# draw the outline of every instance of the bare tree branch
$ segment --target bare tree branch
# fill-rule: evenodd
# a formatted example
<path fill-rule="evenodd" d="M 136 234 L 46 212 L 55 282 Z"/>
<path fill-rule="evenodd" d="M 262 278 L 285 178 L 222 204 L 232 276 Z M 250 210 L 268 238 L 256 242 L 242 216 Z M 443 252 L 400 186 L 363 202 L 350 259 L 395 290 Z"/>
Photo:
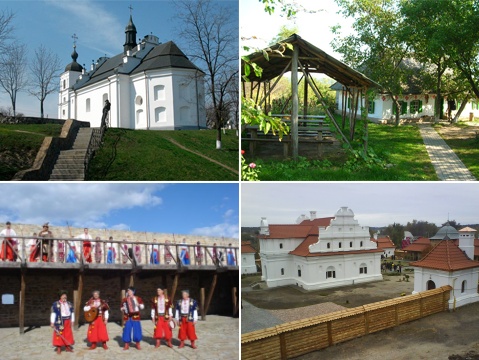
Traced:
<path fill-rule="evenodd" d="M 24 90 L 27 84 L 26 70 L 27 68 L 27 50 L 25 44 L 16 44 L 14 43 L 5 49 L 0 55 L 0 85 L 8 94 L 11 100 L 14 116 L 16 116 L 16 101 L 18 92 Z"/>

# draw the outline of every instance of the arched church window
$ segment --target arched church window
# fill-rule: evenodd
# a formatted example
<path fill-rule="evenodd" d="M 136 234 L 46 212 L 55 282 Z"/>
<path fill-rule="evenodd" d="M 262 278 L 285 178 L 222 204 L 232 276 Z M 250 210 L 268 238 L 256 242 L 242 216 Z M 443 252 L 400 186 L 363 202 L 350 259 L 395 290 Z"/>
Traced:
<path fill-rule="evenodd" d="M 154 100 L 156 101 L 160 100 L 164 100 L 165 98 L 165 86 L 163 85 L 157 85 L 155 86 L 154 87 Z"/>
<path fill-rule="evenodd" d="M 91 107 L 91 103 L 90 98 L 87 98 L 86 101 L 86 112 L 90 112 Z"/>
<path fill-rule="evenodd" d="M 333 266 L 329 266 L 326 270 L 326 279 L 332 278 L 336 278 L 335 269 Z"/>
<path fill-rule="evenodd" d="M 143 104 L 143 98 L 141 96 L 137 96 L 135 99 L 135 104 L 139 106 Z"/>

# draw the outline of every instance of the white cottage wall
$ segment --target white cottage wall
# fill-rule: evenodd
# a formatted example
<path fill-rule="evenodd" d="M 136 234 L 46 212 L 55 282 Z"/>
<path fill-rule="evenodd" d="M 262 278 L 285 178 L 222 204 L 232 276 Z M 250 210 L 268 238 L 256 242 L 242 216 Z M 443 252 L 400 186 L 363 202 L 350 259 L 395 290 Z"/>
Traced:
<path fill-rule="evenodd" d="M 246 253 L 241 255 L 241 260 L 242 258 L 241 265 L 241 270 L 242 274 L 250 274 L 257 273 L 257 269 L 255 261 L 255 254 L 253 253 Z"/>

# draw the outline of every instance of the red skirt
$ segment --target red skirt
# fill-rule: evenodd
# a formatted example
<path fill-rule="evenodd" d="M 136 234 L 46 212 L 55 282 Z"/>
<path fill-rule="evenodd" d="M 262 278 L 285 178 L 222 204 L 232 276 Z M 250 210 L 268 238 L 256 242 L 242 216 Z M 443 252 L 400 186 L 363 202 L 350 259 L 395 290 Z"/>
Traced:
<path fill-rule="evenodd" d="M 14 255 L 14 253 L 12 249 L 13 243 L 12 241 L 6 240 L 3 240 L 0 252 L 0 258 L 5 261 L 6 260 L 13 261 Z M 7 241 L 8 241 L 8 245 L 7 242 Z"/>
<path fill-rule="evenodd" d="M 109 340 L 107 329 L 105 324 L 104 324 L 102 316 L 98 316 L 91 324 L 90 322 L 87 333 L 87 338 L 90 343 L 105 342 Z"/>
<path fill-rule="evenodd" d="M 68 343 L 68 345 L 54 330 L 53 333 L 53 346 L 69 346 L 74 344 L 74 342 L 71 324 L 71 319 L 66 319 L 68 320 L 64 320 L 64 329 L 60 331 L 61 335 L 65 338 Z"/>
<path fill-rule="evenodd" d="M 171 329 L 169 325 L 169 320 L 165 320 L 164 316 L 159 316 L 155 327 L 154 336 L 155 339 L 160 339 L 164 338 L 169 341 L 172 337 L 172 333 Z"/>
<path fill-rule="evenodd" d="M 187 317 L 181 317 L 181 321 L 178 334 L 178 338 L 181 342 L 187 339 L 193 341 L 197 340 L 194 323 L 187 320 Z"/>

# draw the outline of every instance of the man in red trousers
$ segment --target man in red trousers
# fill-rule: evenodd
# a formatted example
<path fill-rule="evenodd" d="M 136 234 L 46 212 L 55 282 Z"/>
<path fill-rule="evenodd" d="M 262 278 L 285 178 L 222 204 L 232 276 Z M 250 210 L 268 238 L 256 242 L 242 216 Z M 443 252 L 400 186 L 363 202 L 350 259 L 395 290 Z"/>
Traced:
<path fill-rule="evenodd" d="M 67 291 L 61 290 L 59 293 L 59 300 L 54 302 L 52 306 L 50 320 L 50 326 L 54 329 L 53 336 L 53 344 L 56 348 L 57 353 L 60 354 L 63 346 L 65 346 L 67 352 L 73 352 L 72 346 L 74 342 L 72 329 L 74 321 L 74 312 L 72 303 L 67 301 Z"/>
<path fill-rule="evenodd" d="M 107 342 L 109 338 L 106 326 L 108 322 L 109 314 L 109 307 L 105 300 L 100 299 L 100 290 L 95 290 L 92 294 L 92 298 L 89 299 L 84 307 L 84 311 L 89 311 L 93 307 L 98 308 L 98 315 L 93 322 L 89 324 L 87 332 L 87 338 L 91 345 L 88 350 L 92 350 L 97 347 L 97 343 L 103 343 L 102 346 L 106 351 L 108 349 Z"/>
<path fill-rule="evenodd" d="M 156 340 L 155 348 L 160 347 L 160 341 L 163 337 L 167 342 L 167 346 L 172 348 L 171 338 L 172 340 L 172 332 L 169 324 L 173 316 L 172 309 L 173 305 L 168 297 L 164 295 L 164 291 L 161 286 L 157 288 L 157 295 L 152 299 L 151 314 L 151 318 L 155 326 L 154 337 Z"/>
<path fill-rule="evenodd" d="M 179 326 L 179 330 L 178 337 L 180 341 L 179 349 L 185 347 L 184 342 L 188 338 L 191 342 L 191 348 L 196 349 L 195 341 L 197 340 L 195 329 L 195 325 L 198 320 L 198 314 L 197 309 L 198 305 L 196 300 L 190 298 L 189 294 L 189 290 L 182 290 L 182 299 L 177 301 L 176 308 L 175 318 Z"/>

